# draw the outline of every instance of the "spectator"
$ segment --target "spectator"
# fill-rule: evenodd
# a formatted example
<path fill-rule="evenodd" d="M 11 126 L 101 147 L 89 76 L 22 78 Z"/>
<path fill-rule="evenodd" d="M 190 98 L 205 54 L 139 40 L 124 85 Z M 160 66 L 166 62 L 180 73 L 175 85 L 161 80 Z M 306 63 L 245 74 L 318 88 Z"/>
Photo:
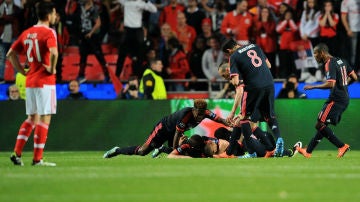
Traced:
<path fill-rule="evenodd" d="M 160 31 L 159 20 L 160 16 L 163 11 L 164 7 L 167 5 L 167 1 L 159 0 L 150 0 L 157 8 L 157 12 L 149 14 L 149 32 L 150 36 L 158 38 L 159 36 L 160 38 Z"/>
<path fill-rule="evenodd" d="M 168 44 L 170 52 L 171 53 L 169 57 L 169 65 L 166 69 L 167 74 L 168 74 L 170 79 L 185 79 L 187 74 L 189 71 L 189 64 L 185 53 L 182 49 L 182 47 L 179 42 L 176 38 L 171 38 L 168 40 Z M 173 91 L 184 91 L 185 89 L 185 83 L 183 82 L 172 82 L 169 86 L 168 90 Z"/>
<path fill-rule="evenodd" d="M 163 65 L 160 59 L 152 59 L 150 62 L 150 68 L 146 69 L 144 73 L 140 82 L 139 92 L 144 95 L 144 99 L 151 99 L 155 100 L 162 99 L 167 99 L 167 97 L 166 88 L 162 76 L 161 78 L 161 74 L 163 67 Z"/>
<path fill-rule="evenodd" d="M 275 59 L 276 59 L 277 41 L 276 24 L 271 14 L 270 15 L 271 10 L 267 7 L 262 7 L 260 11 L 259 19 L 256 23 L 256 42 L 262 49 L 266 55 L 269 61 L 272 65 L 271 69 L 270 69 L 273 77 L 276 78 L 278 77 Z"/>
<path fill-rule="evenodd" d="M 10 47 L 14 40 L 18 37 L 20 29 L 19 22 L 20 18 L 21 10 L 19 7 L 14 4 L 13 0 L 4 0 L 0 5 L 0 60 L 0 84 L 5 83 L 4 76 L 5 68 L 6 54 L 10 48 Z"/>
<path fill-rule="evenodd" d="M 95 0 L 95 4 L 98 6 L 98 10 L 101 22 L 100 30 L 98 36 L 99 34 L 99 40 L 102 42 L 107 43 L 107 39 L 110 26 L 110 8 L 109 1 L 107 1 Z"/>
<path fill-rule="evenodd" d="M 211 22 L 210 18 L 204 18 L 202 21 L 201 27 L 202 31 L 202 33 L 198 35 L 197 34 L 197 38 L 202 38 L 206 43 L 206 49 L 210 48 L 208 42 L 210 40 L 207 40 L 215 34 L 212 30 L 211 27 Z"/>
<path fill-rule="evenodd" d="M 245 45 L 249 44 L 251 37 L 253 37 L 253 24 L 254 26 L 253 18 L 252 14 L 251 14 L 247 11 L 248 7 L 248 2 L 245 0 L 241 0 L 237 2 L 236 10 L 228 12 L 226 16 L 224 18 L 221 27 L 221 33 L 225 35 L 226 37 L 231 38 L 229 37 L 234 38 L 237 42 L 237 43 L 241 45 Z"/>
<path fill-rule="evenodd" d="M 212 25 L 212 31 L 216 32 L 214 33 L 219 33 L 220 31 L 222 22 L 226 14 L 227 14 L 226 9 L 226 2 L 222 0 L 215 0 L 213 4 L 212 5 L 208 4 L 211 3 L 207 0 L 202 0 L 201 2 L 203 9 L 207 12 L 207 16 L 211 19 Z"/>
<path fill-rule="evenodd" d="M 305 2 L 305 9 L 302 13 L 300 23 L 299 30 L 301 39 L 304 40 L 308 40 L 311 42 L 312 46 L 316 46 L 319 42 L 319 23 L 318 19 L 320 15 L 320 11 L 318 11 L 316 3 L 316 0 L 307 0 L 307 2 Z M 308 68 L 303 68 L 301 74 L 300 80 L 302 81 L 305 80 L 309 81 L 314 80 L 316 80 L 315 76 L 316 72 L 316 67 L 312 67 Z"/>
<path fill-rule="evenodd" d="M 188 4 L 186 9 L 184 13 L 185 13 L 186 19 L 186 23 L 191 26 L 195 29 L 197 35 L 201 34 L 202 32 L 201 26 L 202 22 L 202 20 L 206 17 L 204 12 L 203 11 L 199 9 L 197 0 L 188 0 Z"/>
<path fill-rule="evenodd" d="M 65 10 L 64 23 L 68 29 L 70 38 L 69 40 L 69 44 L 73 45 L 77 45 L 78 43 L 78 38 L 77 36 L 79 35 L 77 27 L 79 22 L 78 20 L 77 14 L 76 12 L 79 6 L 79 4 L 77 0 L 67 0 L 66 7 L 65 5 Z"/>
<path fill-rule="evenodd" d="M 68 88 L 70 93 L 69 94 L 66 99 L 71 100 L 84 100 L 88 99 L 83 95 L 83 93 L 79 91 L 80 89 L 80 85 L 79 81 L 75 80 L 73 80 L 69 82 L 69 84 Z"/>
<path fill-rule="evenodd" d="M 280 19 L 280 20 L 276 27 L 276 31 L 280 34 L 279 47 L 279 60 L 280 62 L 279 67 L 279 71 L 278 76 L 281 78 L 287 78 L 291 73 L 295 73 L 296 70 L 294 61 L 293 52 L 290 46 L 291 42 L 298 40 L 297 39 L 297 35 L 298 27 L 295 22 L 293 18 L 293 14 L 292 10 L 288 9 L 290 10 L 285 11 L 284 17 Z"/>
<path fill-rule="evenodd" d="M 20 96 L 20 98 L 25 100 L 26 98 L 26 76 L 22 74 L 19 72 L 17 72 L 15 78 L 15 83 L 19 90 Z M 23 69 L 25 70 L 23 71 L 28 72 L 29 68 L 27 67 Z"/>
<path fill-rule="evenodd" d="M 191 52 L 193 44 L 197 35 L 195 29 L 191 26 L 187 25 L 186 20 L 187 20 L 185 14 L 181 12 L 179 12 L 177 16 L 177 26 L 175 32 L 176 32 L 177 38 L 182 46 L 185 53 L 187 54 Z"/>
<path fill-rule="evenodd" d="M 287 80 L 283 82 L 283 86 L 278 95 L 277 98 L 290 98 L 288 99 L 297 98 L 307 98 L 306 94 L 298 90 L 298 79 L 296 75 L 295 74 L 291 74 L 287 79 Z"/>
<path fill-rule="evenodd" d="M 135 76 L 131 76 L 128 81 L 128 82 L 123 89 L 120 95 L 120 99 L 139 99 L 139 82 L 137 77 Z"/>
<path fill-rule="evenodd" d="M 348 36 L 351 41 L 350 58 L 349 63 L 354 67 L 354 71 L 358 74 L 360 74 L 360 5 L 359 1 L 353 0 L 344 0 L 341 4 L 341 19 Z"/>
<path fill-rule="evenodd" d="M 198 90 L 203 91 L 208 90 L 208 86 L 207 83 L 201 82 L 197 82 L 197 79 L 206 79 L 202 69 L 202 58 L 203 54 L 206 49 L 206 42 L 203 38 L 199 37 L 197 37 L 194 42 L 192 51 L 189 55 L 189 61 L 190 71 L 188 76 L 189 78 L 190 75 L 192 82 L 189 83 L 188 89 L 191 90 Z"/>
<path fill-rule="evenodd" d="M 224 53 L 221 51 L 220 42 L 218 38 L 214 36 L 209 39 L 209 42 L 210 48 L 205 51 L 202 57 L 202 70 L 205 75 L 207 79 L 211 81 L 212 89 L 215 90 L 220 90 L 220 86 L 218 82 L 215 81 L 222 79 L 221 75 L 218 72 L 218 68 L 222 62 L 224 62 L 225 56 L 224 58 Z"/>
<path fill-rule="evenodd" d="M 273 8 L 276 14 L 278 15 L 282 12 L 281 11 L 280 12 L 281 8 L 283 5 L 282 3 L 285 1 L 281 0 L 268 0 L 268 2 L 271 8 Z"/>
<path fill-rule="evenodd" d="M 125 59 L 128 55 L 132 58 L 133 62 L 133 71 L 136 75 L 140 74 L 141 65 L 144 59 L 145 54 L 142 50 L 142 45 L 144 40 L 143 21 L 143 12 L 148 11 L 154 13 L 158 10 L 155 5 L 149 1 L 146 2 L 141 0 L 117 0 L 124 8 L 124 33 L 121 40 L 120 45 L 118 48 L 119 56 L 118 55 L 116 74 L 118 76 L 120 75 Z"/>
<path fill-rule="evenodd" d="M 24 12 L 24 16 L 23 29 L 26 29 L 36 24 L 37 22 L 37 18 L 35 8 L 35 2 L 36 4 L 37 0 L 26 0 L 26 3 L 24 5 L 24 9 L 23 7 Z"/>
<path fill-rule="evenodd" d="M 80 17 L 80 40 L 79 44 L 80 58 L 80 67 L 78 75 L 79 82 L 82 83 L 86 81 L 85 74 L 85 69 L 87 65 L 87 58 L 89 54 L 93 53 L 96 57 L 100 64 L 105 77 L 105 81 L 109 81 L 109 75 L 106 62 L 101 48 L 101 41 L 98 34 L 100 30 L 101 22 L 97 7 L 92 0 L 85 0 L 78 8 L 77 13 L 78 11 L 78 17 Z"/>
<path fill-rule="evenodd" d="M 255 16 L 255 19 L 260 19 L 261 12 L 263 8 L 267 8 L 269 12 L 270 18 L 273 18 L 271 19 L 276 20 L 276 15 L 274 10 L 270 5 L 267 0 L 258 0 L 256 6 L 252 7 L 248 6 L 250 7 L 249 12 Z"/>
<path fill-rule="evenodd" d="M 170 54 L 168 46 L 168 41 L 169 39 L 175 37 L 176 39 L 176 34 L 171 28 L 169 24 L 165 23 L 161 26 L 161 35 L 158 46 L 158 52 L 159 56 L 162 61 L 162 62 L 165 67 L 169 66 L 169 56 Z M 162 75 L 165 76 L 166 74 Z"/>
<path fill-rule="evenodd" d="M 320 27 L 320 33 L 319 31 L 320 39 L 320 43 L 324 43 L 328 46 L 330 54 L 335 53 L 336 53 L 336 41 L 337 29 L 337 25 L 339 21 L 339 14 L 335 13 L 333 8 L 333 4 L 331 0 L 326 0 L 323 2 L 323 6 L 321 12 L 321 13 L 318 19 Z"/>
<path fill-rule="evenodd" d="M 145 59 L 142 65 L 142 71 L 143 69 L 142 74 L 143 74 L 146 69 L 151 68 L 150 61 L 151 61 L 156 58 L 156 52 L 154 48 L 150 48 L 146 49 L 146 56 L 145 54 L 146 60 Z"/>
<path fill-rule="evenodd" d="M 56 67 L 56 81 L 59 82 L 57 83 L 62 82 L 62 71 L 63 53 L 65 48 L 69 42 L 69 34 L 67 28 L 63 26 L 59 13 L 57 13 L 57 17 L 54 25 L 52 26 L 56 32 L 57 36 L 58 47 L 58 51 L 59 55 L 58 54 L 58 59 Z"/>
<path fill-rule="evenodd" d="M 183 12 L 185 9 L 185 7 L 177 2 L 177 0 L 170 0 L 169 5 L 165 6 L 159 17 L 159 22 L 160 26 L 161 26 L 165 23 L 169 24 L 172 30 L 176 30 L 177 24 L 177 18 L 178 12 Z"/>
<path fill-rule="evenodd" d="M 7 92 L 8 96 L 8 100 L 10 101 L 21 100 L 19 89 L 14 83 L 12 86 L 11 84 L 8 88 Z"/>

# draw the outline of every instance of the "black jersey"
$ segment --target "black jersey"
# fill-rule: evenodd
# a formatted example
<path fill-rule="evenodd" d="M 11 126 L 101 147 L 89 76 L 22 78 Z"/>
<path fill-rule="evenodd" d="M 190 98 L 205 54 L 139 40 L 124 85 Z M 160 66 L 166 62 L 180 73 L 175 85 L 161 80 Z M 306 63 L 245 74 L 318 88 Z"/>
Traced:
<path fill-rule="evenodd" d="M 186 131 L 197 126 L 202 121 L 199 121 L 195 120 L 193 113 L 192 114 L 193 107 L 186 107 L 169 115 L 169 116 L 164 117 L 161 121 L 162 122 L 169 132 L 175 133 L 176 129 L 180 131 Z M 219 117 L 214 113 L 209 110 L 205 110 L 205 114 L 204 118 L 207 118 L 213 120 L 217 120 Z"/>
<path fill-rule="evenodd" d="M 250 45 L 243 46 L 239 48 L 231 55 L 230 60 L 230 75 L 239 75 L 239 80 L 243 80 L 245 86 L 245 90 L 256 88 L 262 88 L 273 84 L 273 78 L 269 68 L 266 63 L 267 58 L 261 48 L 255 44 L 248 44 Z"/>
<path fill-rule="evenodd" d="M 335 82 L 335 84 L 334 88 L 332 88 L 329 96 L 329 100 L 342 103 L 347 104 L 349 103 L 348 84 L 347 82 L 348 76 L 353 70 L 352 69 L 349 65 L 340 59 L 335 57 L 332 57 L 326 62 L 325 67 L 325 73 L 327 81 L 331 82 Z"/>

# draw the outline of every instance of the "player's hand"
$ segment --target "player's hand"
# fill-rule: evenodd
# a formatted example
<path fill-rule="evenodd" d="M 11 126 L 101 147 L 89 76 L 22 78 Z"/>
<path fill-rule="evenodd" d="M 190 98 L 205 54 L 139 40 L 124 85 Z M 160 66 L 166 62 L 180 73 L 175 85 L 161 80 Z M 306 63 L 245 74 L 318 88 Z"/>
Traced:
<path fill-rule="evenodd" d="M 226 120 L 225 121 L 226 124 L 225 125 L 229 127 L 234 127 L 235 126 L 233 122 Z"/>
<path fill-rule="evenodd" d="M 232 112 L 231 111 L 229 115 L 226 119 L 227 122 L 232 122 L 233 119 L 235 114 Z"/>
<path fill-rule="evenodd" d="M 309 85 L 305 85 L 304 88 L 304 90 L 310 90 L 314 88 L 313 86 Z"/>
<path fill-rule="evenodd" d="M 226 152 L 224 152 L 222 153 L 217 155 L 213 155 L 213 158 L 236 158 L 236 156 L 232 155 L 227 155 Z"/>
<path fill-rule="evenodd" d="M 233 122 L 234 126 L 239 126 L 240 124 L 241 119 L 242 121 L 243 115 L 242 117 L 240 113 L 238 116 L 237 114 L 237 116 L 233 118 Z"/>
<path fill-rule="evenodd" d="M 184 141 L 188 139 L 188 137 L 184 135 L 180 137 L 179 140 L 179 145 L 181 145 Z"/>

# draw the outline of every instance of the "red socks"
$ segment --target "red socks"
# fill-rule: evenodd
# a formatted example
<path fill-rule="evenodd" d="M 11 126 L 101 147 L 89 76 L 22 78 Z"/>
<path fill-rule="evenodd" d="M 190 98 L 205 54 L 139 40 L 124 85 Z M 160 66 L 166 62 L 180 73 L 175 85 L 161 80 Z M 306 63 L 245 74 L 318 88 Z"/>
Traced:
<path fill-rule="evenodd" d="M 34 128 L 35 127 L 33 122 L 31 120 L 27 119 L 22 123 L 22 124 L 20 127 L 17 138 L 15 146 L 14 151 L 15 152 L 17 156 L 21 156 L 23 149 L 27 141 L 29 136 L 30 136 L 32 131 Z"/>
<path fill-rule="evenodd" d="M 47 138 L 48 130 L 49 125 L 44 123 L 40 121 L 36 126 L 35 128 L 34 137 L 34 156 L 33 160 L 36 162 L 41 160 L 43 156 L 43 152 Z"/>

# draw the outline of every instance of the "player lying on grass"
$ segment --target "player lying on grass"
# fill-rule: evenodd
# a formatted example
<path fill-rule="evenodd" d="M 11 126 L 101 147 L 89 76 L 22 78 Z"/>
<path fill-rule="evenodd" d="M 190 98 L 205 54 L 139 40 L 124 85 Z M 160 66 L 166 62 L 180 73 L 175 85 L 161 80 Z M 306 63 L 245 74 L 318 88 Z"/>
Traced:
<path fill-rule="evenodd" d="M 211 111 L 207 109 L 207 102 L 203 99 L 194 99 L 194 107 L 186 107 L 169 115 L 164 117 L 158 122 L 150 133 L 148 138 L 143 145 L 139 145 L 121 148 L 117 146 L 106 152 L 103 156 L 105 158 L 110 158 L 116 156 L 120 154 L 129 155 L 139 155 L 143 156 L 149 154 L 153 149 L 161 147 L 167 140 L 170 151 L 164 151 L 169 154 L 173 149 L 178 147 L 180 137 L 183 136 L 183 132 L 195 127 L 203 120 L 207 118 L 216 122 L 224 124 L 226 126 L 232 126 L 231 124 Z"/>
<path fill-rule="evenodd" d="M 254 151 L 250 150 L 246 147 L 246 143 L 243 140 L 243 136 L 242 134 L 232 151 L 233 155 L 229 156 L 230 155 L 224 155 L 230 144 L 231 130 L 222 127 L 217 129 L 214 135 L 217 139 L 209 139 L 205 146 L 204 151 L 205 155 L 209 157 L 220 158 L 248 158 L 265 157 L 266 151 L 266 144 L 270 144 L 270 147 L 274 149 L 275 141 L 272 135 L 266 133 L 260 132 L 262 133 L 254 133 L 251 138 L 252 144 L 256 146 Z M 298 142 L 290 149 L 284 149 L 283 156 L 291 157 L 296 153 L 295 146 L 302 146 L 302 142 Z M 261 130 L 257 126 L 252 128 L 256 130 Z M 260 134 L 262 136 L 256 136 L 256 134 Z M 248 153 L 244 155 L 244 152 L 248 152 Z"/>
<path fill-rule="evenodd" d="M 178 148 L 173 150 L 167 157 L 170 158 L 199 158 L 204 157 L 225 158 L 220 155 L 226 151 L 230 144 L 229 141 L 231 134 L 231 130 L 221 127 L 216 130 L 214 134 L 215 138 L 205 136 L 193 135 L 187 140 L 184 135 L 184 139 Z M 225 157 L 228 158 L 247 158 L 264 157 L 266 151 L 265 147 L 260 139 L 257 139 L 258 148 L 257 152 L 254 152 L 255 155 L 244 154 L 247 152 L 246 146 L 243 143 L 243 137 L 242 135 L 239 141 L 238 140 L 233 152 L 235 155 Z M 295 146 L 302 146 L 301 142 L 298 142 L 294 147 L 290 149 L 284 150 L 284 156 L 292 157 L 295 153 Z M 272 139 L 273 145 L 275 145 L 275 141 L 272 136 L 267 137 Z M 203 146 L 200 150 L 199 148 L 202 144 Z M 256 154 L 259 153 L 259 155 Z"/>
<path fill-rule="evenodd" d="M 168 154 L 167 158 L 201 158 L 205 157 L 204 152 L 204 148 L 206 143 L 203 138 L 202 136 L 195 134 L 188 138 L 185 136 L 182 137 L 179 142 L 179 146 L 175 149 L 169 154 Z"/>

